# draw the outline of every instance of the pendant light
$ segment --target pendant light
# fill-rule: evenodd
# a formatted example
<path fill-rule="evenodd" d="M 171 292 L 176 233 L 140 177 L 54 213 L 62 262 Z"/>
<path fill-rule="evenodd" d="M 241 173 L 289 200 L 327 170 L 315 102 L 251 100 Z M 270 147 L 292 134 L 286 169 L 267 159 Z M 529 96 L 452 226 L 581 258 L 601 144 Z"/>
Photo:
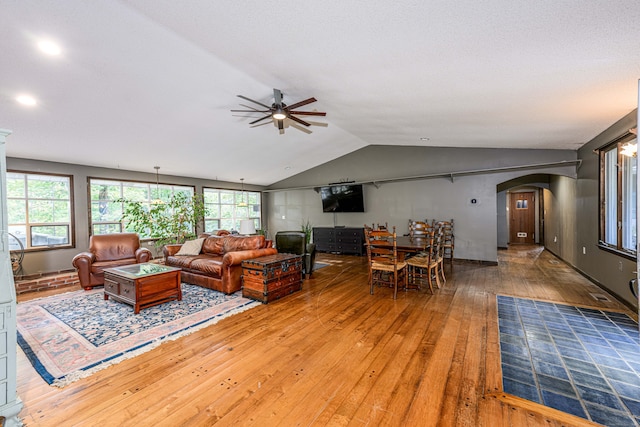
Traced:
<path fill-rule="evenodd" d="M 242 188 L 242 200 L 236 205 L 239 207 L 247 207 L 248 205 L 247 201 L 246 200 L 246 194 L 244 190 L 244 178 L 241 178 Z"/>
<path fill-rule="evenodd" d="M 156 198 L 151 202 L 154 204 L 161 204 L 163 203 L 161 199 L 160 200 L 159 183 L 159 172 L 160 166 L 154 166 L 154 168 L 156 172 Z"/>

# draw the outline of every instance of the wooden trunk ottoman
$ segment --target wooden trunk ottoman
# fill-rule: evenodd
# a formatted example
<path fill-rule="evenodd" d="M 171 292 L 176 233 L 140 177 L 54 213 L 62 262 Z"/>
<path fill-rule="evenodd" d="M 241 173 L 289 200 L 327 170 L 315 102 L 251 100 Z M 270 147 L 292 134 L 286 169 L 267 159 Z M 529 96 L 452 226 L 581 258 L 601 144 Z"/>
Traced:
<path fill-rule="evenodd" d="M 294 254 L 279 253 L 258 258 L 242 261 L 242 267 L 243 273 L 242 277 L 243 285 L 242 293 L 244 297 L 260 301 L 265 304 L 302 289 L 302 257 Z"/>

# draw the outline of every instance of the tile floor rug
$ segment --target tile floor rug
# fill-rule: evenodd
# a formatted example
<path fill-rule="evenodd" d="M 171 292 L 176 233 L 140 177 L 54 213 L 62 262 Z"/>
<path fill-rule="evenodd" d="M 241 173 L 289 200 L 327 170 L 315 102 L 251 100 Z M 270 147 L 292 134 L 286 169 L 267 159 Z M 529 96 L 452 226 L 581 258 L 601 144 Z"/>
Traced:
<path fill-rule="evenodd" d="M 499 295 L 497 299 L 500 337 L 500 347 L 504 392 L 548 406 L 608 426 L 640 426 L 640 341 L 638 324 L 625 314 Z"/>
<path fill-rule="evenodd" d="M 132 306 L 110 299 L 105 301 L 103 289 L 88 291 L 82 290 L 24 302 L 17 305 L 17 337 L 18 343 L 36 370 L 46 382 L 60 387 L 120 361 L 150 350 L 167 340 L 174 339 L 215 323 L 224 318 L 261 304 L 241 296 L 241 292 L 230 295 L 201 287 L 182 283 L 183 301 L 173 301 L 147 308 L 134 315 Z"/>

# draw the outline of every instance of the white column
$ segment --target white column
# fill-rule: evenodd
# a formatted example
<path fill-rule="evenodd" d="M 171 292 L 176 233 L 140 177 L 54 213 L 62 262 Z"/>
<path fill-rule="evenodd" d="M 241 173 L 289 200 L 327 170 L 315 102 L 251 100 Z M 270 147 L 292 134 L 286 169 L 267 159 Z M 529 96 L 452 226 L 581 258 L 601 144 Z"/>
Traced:
<path fill-rule="evenodd" d="M 8 130 L 0 129 L 0 232 L 1 236 L 0 243 L 0 416 L 5 417 L 4 426 L 21 426 L 22 422 L 18 419 L 18 415 L 22 408 L 22 403 L 16 391 L 17 352 L 16 313 L 16 295 L 8 243 L 6 176 L 6 154 L 5 145 L 6 137 L 12 133 Z"/>

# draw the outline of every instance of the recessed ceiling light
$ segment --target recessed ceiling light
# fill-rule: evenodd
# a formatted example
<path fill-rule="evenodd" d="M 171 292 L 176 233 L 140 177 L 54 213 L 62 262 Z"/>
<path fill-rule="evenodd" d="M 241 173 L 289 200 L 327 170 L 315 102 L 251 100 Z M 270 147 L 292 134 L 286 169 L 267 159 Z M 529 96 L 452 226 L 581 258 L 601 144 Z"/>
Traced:
<path fill-rule="evenodd" d="M 420 137 L 419 139 L 422 141 L 428 141 L 431 139 L 427 137 Z"/>
<path fill-rule="evenodd" d="M 60 46 L 56 43 L 50 40 L 41 40 L 38 44 L 38 48 L 43 52 L 47 54 L 52 56 L 56 56 L 60 54 L 61 50 Z"/>
<path fill-rule="evenodd" d="M 37 102 L 35 98 L 29 95 L 20 95 L 15 98 L 17 102 L 18 102 L 23 105 L 30 106 L 34 106 L 38 103 Z"/>

